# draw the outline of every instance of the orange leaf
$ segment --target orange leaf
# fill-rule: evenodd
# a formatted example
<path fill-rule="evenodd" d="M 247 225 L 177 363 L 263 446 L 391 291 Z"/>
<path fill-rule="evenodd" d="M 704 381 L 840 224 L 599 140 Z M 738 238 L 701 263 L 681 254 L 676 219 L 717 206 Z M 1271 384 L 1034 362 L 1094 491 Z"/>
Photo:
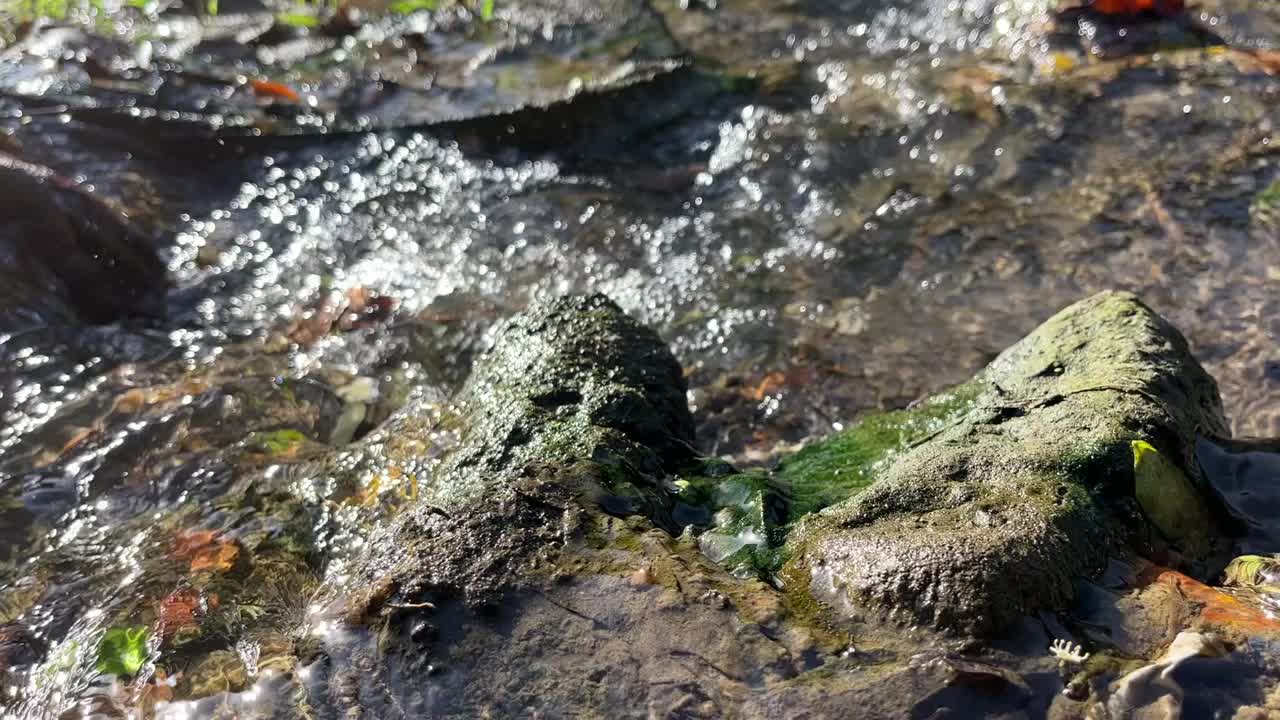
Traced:
<path fill-rule="evenodd" d="M 1246 58 L 1268 75 L 1273 75 L 1280 74 L 1280 51 L 1257 49 L 1242 49 L 1240 50 L 1235 50 L 1234 54 Z"/>
<path fill-rule="evenodd" d="M 280 98 L 296 103 L 301 102 L 301 97 L 292 89 L 283 83 L 267 80 L 252 80 L 248 83 L 256 96 L 264 98 Z"/>
<path fill-rule="evenodd" d="M 189 560 L 191 573 L 207 570 L 222 571 L 231 570 L 241 550 L 234 540 L 223 537 L 218 531 L 208 530 L 197 530 L 180 533 L 174 544 L 173 557 L 182 560 Z"/>
<path fill-rule="evenodd" d="M 219 533 L 214 530 L 191 530 L 180 532 L 175 541 L 172 553 L 176 559 L 188 559 L 202 549 L 214 543 Z"/>
<path fill-rule="evenodd" d="M 226 571 L 231 569 L 239 553 L 239 548 L 233 541 L 229 541 L 212 548 L 208 551 L 200 553 L 193 557 L 190 562 L 190 571 L 195 572 L 206 570 Z"/>
<path fill-rule="evenodd" d="M 1200 617 L 1204 623 L 1253 635 L 1261 634 L 1272 635 L 1280 634 L 1280 620 L 1270 618 L 1261 610 L 1215 588 L 1206 585 L 1184 574 L 1154 565 L 1143 574 L 1149 578 L 1154 574 L 1154 582 L 1170 585 L 1191 602 L 1201 606 Z"/>
<path fill-rule="evenodd" d="M 752 399 L 757 400 L 761 400 L 779 390 L 785 385 L 786 377 L 782 372 L 775 371 L 767 374 L 755 387 L 748 390 L 748 396 Z"/>
<path fill-rule="evenodd" d="M 141 388 L 134 388 L 118 396 L 113 403 L 113 411 L 123 413 L 135 413 L 141 410 L 147 403 L 146 394 Z"/>

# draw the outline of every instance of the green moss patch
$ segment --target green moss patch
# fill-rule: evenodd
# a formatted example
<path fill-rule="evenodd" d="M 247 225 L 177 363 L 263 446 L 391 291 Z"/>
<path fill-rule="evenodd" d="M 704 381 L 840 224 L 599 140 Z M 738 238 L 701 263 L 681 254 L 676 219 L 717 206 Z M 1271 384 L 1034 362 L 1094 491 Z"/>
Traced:
<path fill-rule="evenodd" d="M 933 397 L 916 407 L 867 415 L 852 427 L 803 448 L 780 465 L 775 475 L 789 488 L 791 500 L 787 519 L 791 522 L 853 496 L 870 485 L 888 460 L 913 444 L 937 432 L 969 411 L 983 388 L 981 381 L 975 380 Z"/>

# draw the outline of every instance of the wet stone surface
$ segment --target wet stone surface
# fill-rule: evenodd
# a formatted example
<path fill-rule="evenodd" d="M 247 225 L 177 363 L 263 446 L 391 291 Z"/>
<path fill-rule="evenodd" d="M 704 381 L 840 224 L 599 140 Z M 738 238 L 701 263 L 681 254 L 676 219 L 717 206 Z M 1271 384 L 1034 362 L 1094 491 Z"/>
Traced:
<path fill-rule="evenodd" d="M 1137 505 L 1149 521 L 1192 562 L 1213 568 L 1224 563 L 1216 536 L 1226 534 L 1210 512 L 1190 518 L 1171 509 L 1176 504 L 1199 508 L 1210 496 L 1192 459 L 1197 433 L 1220 434 L 1226 431 L 1215 384 L 1193 360 L 1181 335 L 1130 294 L 1102 293 L 1067 308 L 1004 353 L 972 381 L 981 387 L 965 410 L 899 456 L 880 463 L 871 485 L 848 500 L 804 521 L 788 540 L 792 555 L 785 575 L 810 585 L 812 594 L 829 604 L 858 606 L 865 600 L 922 624 L 998 636 L 1021 616 L 1061 606 L 1070 596 L 1073 577 L 1098 573 L 1111 552 L 1109 537 Z M 1131 446 L 1135 441 L 1160 444 L 1159 473 L 1147 473 Z M 1185 473 L 1188 496 L 1176 496 Z"/>

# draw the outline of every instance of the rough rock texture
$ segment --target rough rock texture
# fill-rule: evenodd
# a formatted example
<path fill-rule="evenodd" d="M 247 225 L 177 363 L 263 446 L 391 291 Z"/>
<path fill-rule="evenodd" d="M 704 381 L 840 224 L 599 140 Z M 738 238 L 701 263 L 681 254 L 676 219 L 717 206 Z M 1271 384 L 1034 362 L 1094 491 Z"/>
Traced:
<path fill-rule="evenodd" d="M 1134 440 L 1148 442 L 1196 482 L 1201 482 L 1193 454 L 1197 434 L 1228 435 L 1215 383 L 1193 359 L 1181 334 L 1129 293 L 1105 292 L 1068 307 L 1004 353 L 976 378 L 982 389 L 968 412 L 901 455 L 863 492 L 804 521 L 787 542 L 792 556 L 784 573 L 794 590 L 807 590 L 820 602 L 847 610 L 868 603 L 901 620 L 979 634 L 994 634 L 1027 613 L 1064 604 L 1071 596 L 1071 577 L 1099 571 L 1109 546 L 1108 520 L 1116 508 L 1133 508 Z"/>
<path fill-rule="evenodd" d="M 363 570 L 363 579 L 381 581 L 382 592 L 412 596 L 431 589 L 459 591 L 475 602 L 484 602 L 579 530 L 584 498 L 662 504 L 665 493 L 658 482 L 672 466 L 692 459 L 692 425 L 681 368 L 659 337 L 627 316 L 609 298 L 570 296 L 541 304 L 499 326 L 494 347 L 480 359 L 458 398 L 465 434 L 443 470 L 422 489 L 423 501 L 372 542 L 375 551 Z"/>

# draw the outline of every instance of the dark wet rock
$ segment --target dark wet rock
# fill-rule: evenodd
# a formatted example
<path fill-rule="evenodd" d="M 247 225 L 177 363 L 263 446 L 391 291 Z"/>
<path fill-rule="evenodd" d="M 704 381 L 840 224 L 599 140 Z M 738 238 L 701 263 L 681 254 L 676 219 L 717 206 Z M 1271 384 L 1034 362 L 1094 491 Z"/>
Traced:
<path fill-rule="evenodd" d="M 868 605 L 881 608 L 897 619 L 979 634 L 997 634 L 1021 616 L 1041 609 L 1062 607 L 1072 596 L 1072 577 L 1100 572 L 1135 493 L 1135 441 L 1148 442 L 1171 467 L 1199 488 L 1204 487 L 1193 453 L 1197 434 L 1228 435 L 1215 383 L 1194 360 L 1181 334 L 1129 293 L 1104 292 L 1065 309 L 1001 355 L 973 381 L 981 388 L 969 410 L 885 466 L 874 467 L 875 481 L 862 493 L 803 522 L 787 542 L 792 556 L 785 573 L 796 592 L 810 592 L 819 602 L 842 609 Z M 1167 540 L 1195 561 L 1205 562 L 1222 549 L 1206 543 L 1204 528 L 1166 527 Z M 852 457 L 849 470 L 860 468 L 864 458 Z"/>
<path fill-rule="evenodd" d="M 674 471 L 697 464 L 682 369 L 656 334 L 635 322 L 604 296 L 574 296 L 539 304 L 496 328 L 496 345 L 482 356 L 457 398 L 463 439 L 439 473 L 422 487 L 419 503 L 371 541 L 372 554 L 357 573 L 352 615 L 379 616 L 379 655 L 389 677 L 414 677 L 413 683 L 392 683 L 394 706 L 433 717 L 523 714 L 531 710 L 572 716 L 608 697 L 613 717 L 644 717 L 652 712 L 683 717 L 721 717 L 763 686 L 790 680 L 814 665 L 820 643 L 830 653 L 833 643 L 787 623 L 782 595 L 762 581 L 735 579 L 700 553 L 696 541 L 653 527 L 675 500 L 664 479 Z M 346 697 L 380 697 L 379 678 L 336 674 L 324 681 Z M 363 651 L 327 646 L 326 652 L 358 658 Z M 610 507 L 626 519 L 605 514 Z"/>
<path fill-rule="evenodd" d="M 1247 0 L 1210 0 L 1192 5 L 1191 14 L 1208 23 L 1230 45 L 1241 48 L 1280 49 L 1280 8 L 1272 3 L 1254 3 Z"/>
<path fill-rule="evenodd" d="M 427 616 L 436 629 L 425 642 L 413 639 L 417 621 L 394 625 L 383 661 L 388 677 L 413 679 L 393 686 L 396 703 L 412 716 L 461 718 L 481 715 L 575 717 L 597 711 L 618 718 L 765 716 L 743 709 L 753 694 L 765 688 L 797 682 L 804 671 L 813 667 L 819 653 L 813 638 L 785 627 L 778 594 L 762 582 L 739 583 L 721 572 L 691 545 L 657 530 L 641 531 L 642 522 L 597 516 L 589 522 L 589 534 L 607 545 L 597 549 L 576 547 L 559 560 L 563 577 L 507 593 L 502 603 L 481 616 L 456 603 L 440 602 Z M 361 697 L 378 696 L 378 683 L 362 677 Z M 640 569 L 648 576 L 645 583 L 633 579 Z"/>
<path fill-rule="evenodd" d="M 109 322 L 130 314 L 156 317 L 163 314 L 167 271 L 158 257 L 154 243 L 105 202 L 48 169 L 0 152 L 0 188 L 7 199 L 0 211 L 0 272 L 4 310 L 0 312 L 0 322 L 10 325 L 75 317 L 93 323 Z"/>
<path fill-rule="evenodd" d="M 370 541 L 375 550 L 364 570 L 365 579 L 378 580 L 384 594 L 396 589 L 405 597 L 440 588 L 463 593 L 472 601 L 485 602 L 579 531 L 586 505 L 579 496 L 630 495 L 662 503 L 661 477 L 692 457 L 693 423 L 685 402 L 686 390 L 681 368 L 659 337 L 624 314 L 613 302 L 600 295 L 570 297 L 542 303 L 498 327 L 496 345 L 482 357 L 458 397 L 463 438 L 443 469 L 422 488 L 422 501 L 385 532 Z"/>
<path fill-rule="evenodd" d="M 43 656 L 47 648 L 45 643 L 22 624 L 12 622 L 0 626 L 0 674 L 5 673 L 15 667 L 28 665 L 38 662 Z"/>
<path fill-rule="evenodd" d="M 973 717 L 1010 719 L 1042 716 L 1044 685 L 1054 682 L 1043 673 L 1025 677 L 1001 667 L 934 650 L 892 664 L 868 667 L 865 659 L 850 658 L 832 662 L 754 701 L 747 717 L 785 717 L 930 718 Z M 1040 698 L 1032 697 L 1033 692 L 1042 693 Z"/>
<path fill-rule="evenodd" d="M 41 661 L 47 651 L 47 644 L 35 635 L 23 624 L 12 622 L 0 626 L 0 681 L 8 687 L 19 685 L 26 679 L 19 675 L 28 667 Z"/>
<path fill-rule="evenodd" d="M 1280 489 L 1275 480 L 1280 476 L 1280 441 L 1219 441 L 1203 438 L 1197 444 L 1197 458 L 1211 486 L 1229 510 L 1246 528 L 1236 550 L 1241 553 L 1260 553 L 1273 552 L 1280 547 L 1280 536 L 1273 519 L 1280 514 Z"/>

